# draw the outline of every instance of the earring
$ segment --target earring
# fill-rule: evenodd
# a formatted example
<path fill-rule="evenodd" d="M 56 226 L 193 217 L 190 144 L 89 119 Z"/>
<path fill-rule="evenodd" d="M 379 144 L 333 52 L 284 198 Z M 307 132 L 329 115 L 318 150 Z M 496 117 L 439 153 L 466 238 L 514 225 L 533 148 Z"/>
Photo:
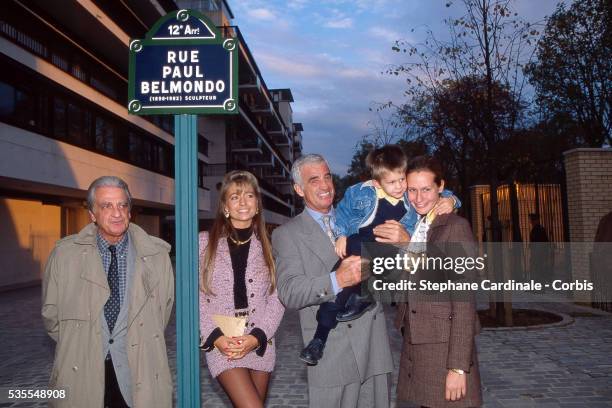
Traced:
<path fill-rule="evenodd" d="M 225 210 L 224 209 L 224 214 L 225 218 L 229 218 L 230 214 L 229 211 Z"/>
<path fill-rule="evenodd" d="M 255 213 L 255 215 L 259 214 L 259 209 L 257 209 Z"/>

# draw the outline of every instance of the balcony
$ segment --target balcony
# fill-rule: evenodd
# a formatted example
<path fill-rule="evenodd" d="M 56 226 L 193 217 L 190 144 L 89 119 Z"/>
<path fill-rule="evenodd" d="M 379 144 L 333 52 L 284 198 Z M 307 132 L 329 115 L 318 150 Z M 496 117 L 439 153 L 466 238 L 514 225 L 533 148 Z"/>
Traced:
<path fill-rule="evenodd" d="M 263 93 L 263 91 L 261 87 L 261 83 L 258 77 L 251 77 L 246 80 L 246 82 L 239 82 L 239 92 L 257 95 Z"/>
<path fill-rule="evenodd" d="M 250 110 L 253 114 L 258 115 L 273 116 L 274 112 L 274 108 L 271 102 L 267 102 L 269 103 L 261 103 L 250 106 L 249 105 Z"/>
<path fill-rule="evenodd" d="M 263 148 L 263 144 L 261 139 L 254 137 L 243 139 L 235 139 L 231 141 L 230 146 L 233 153 L 245 153 L 260 154 L 260 155 L 264 153 Z"/>
<path fill-rule="evenodd" d="M 288 171 L 287 173 L 283 167 L 276 164 L 273 168 L 269 169 L 266 169 L 262 175 L 266 178 L 271 179 L 282 179 L 287 177 Z"/>
<path fill-rule="evenodd" d="M 279 147 L 286 147 L 290 146 L 290 134 L 286 131 L 287 130 L 283 128 L 280 130 L 268 130 L 268 134 L 270 135 L 273 142 Z"/>
<path fill-rule="evenodd" d="M 239 105 L 242 118 L 248 129 L 252 129 L 270 150 L 277 160 L 289 171 L 290 162 L 291 158 L 288 156 L 283 154 L 276 145 L 268 131 L 264 129 L 261 125 L 259 125 L 249 107 L 241 101 Z"/>
<path fill-rule="evenodd" d="M 268 88 L 251 52 L 248 45 L 237 26 L 227 26 L 225 27 L 220 27 L 224 38 L 237 38 L 239 42 L 241 50 L 239 57 L 239 67 L 238 71 L 239 77 L 239 87 L 240 93 L 252 95 L 255 99 L 254 105 L 248 106 L 249 112 L 253 115 L 261 115 L 275 118 L 281 128 L 286 127 L 277 108 L 274 104 L 272 95 Z M 241 101 L 241 108 L 243 104 Z"/>
<path fill-rule="evenodd" d="M 265 151 L 263 154 L 259 154 L 255 155 L 249 154 L 245 156 L 247 166 L 256 166 L 254 167 L 263 166 L 274 166 L 275 162 L 274 157 L 268 152 L 266 155 Z"/>

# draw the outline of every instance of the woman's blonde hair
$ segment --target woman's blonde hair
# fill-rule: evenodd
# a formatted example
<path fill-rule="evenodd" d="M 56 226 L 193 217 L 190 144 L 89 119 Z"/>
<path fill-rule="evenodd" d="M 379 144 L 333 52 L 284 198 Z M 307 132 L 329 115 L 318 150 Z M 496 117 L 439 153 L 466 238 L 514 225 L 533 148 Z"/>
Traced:
<path fill-rule="evenodd" d="M 231 223 L 230 218 L 225 216 L 224 211 L 228 198 L 228 193 L 231 186 L 236 185 L 240 192 L 246 187 L 251 187 L 255 193 L 257 204 L 257 211 L 253 219 L 252 224 L 253 232 L 255 236 L 261 243 L 264 260 L 269 272 L 270 286 L 270 294 L 274 291 L 276 283 L 275 274 L 275 266 L 272 254 L 272 250 L 263 215 L 263 210 L 261 192 L 257 179 L 253 174 L 247 171 L 235 170 L 225 174 L 219 193 L 219 198 L 216 216 L 209 234 L 209 238 L 207 247 L 203 257 L 200 261 L 200 290 L 205 293 L 214 294 L 211 289 L 215 261 L 218 245 L 220 239 L 229 237 L 238 238 L 235 229 Z"/>

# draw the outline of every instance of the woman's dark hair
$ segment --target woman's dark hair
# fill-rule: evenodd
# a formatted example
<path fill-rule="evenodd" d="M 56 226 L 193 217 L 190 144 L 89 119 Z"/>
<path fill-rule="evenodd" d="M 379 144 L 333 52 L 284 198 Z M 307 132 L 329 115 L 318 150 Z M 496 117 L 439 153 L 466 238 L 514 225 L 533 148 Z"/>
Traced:
<path fill-rule="evenodd" d="M 442 168 L 439 162 L 434 158 L 430 156 L 424 155 L 415 157 L 409 161 L 407 167 L 406 172 L 407 176 L 409 173 L 421 171 L 428 171 L 434 174 L 434 181 L 439 187 L 444 179 Z"/>

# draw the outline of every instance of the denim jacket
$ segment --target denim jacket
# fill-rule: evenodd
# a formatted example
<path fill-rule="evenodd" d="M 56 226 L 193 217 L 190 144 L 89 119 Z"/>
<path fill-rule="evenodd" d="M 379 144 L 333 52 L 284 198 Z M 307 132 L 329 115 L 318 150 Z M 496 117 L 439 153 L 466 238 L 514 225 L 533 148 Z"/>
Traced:
<path fill-rule="evenodd" d="M 358 233 L 360 227 L 369 225 L 373 220 L 377 211 L 378 201 L 375 188 L 371 180 L 366 182 L 356 184 L 348 188 L 345 193 L 343 198 L 336 208 L 336 234 L 339 236 L 347 236 Z M 409 201 L 407 193 L 404 193 L 403 203 L 406 209 L 406 214 L 401 218 L 400 222 L 406 229 L 411 236 L 414 232 L 415 226 L 419 218 L 416 211 Z M 449 197 L 453 196 L 452 191 L 444 190 L 441 194 L 442 197 Z M 456 196 L 455 208 L 459 208 L 462 204 Z"/>

